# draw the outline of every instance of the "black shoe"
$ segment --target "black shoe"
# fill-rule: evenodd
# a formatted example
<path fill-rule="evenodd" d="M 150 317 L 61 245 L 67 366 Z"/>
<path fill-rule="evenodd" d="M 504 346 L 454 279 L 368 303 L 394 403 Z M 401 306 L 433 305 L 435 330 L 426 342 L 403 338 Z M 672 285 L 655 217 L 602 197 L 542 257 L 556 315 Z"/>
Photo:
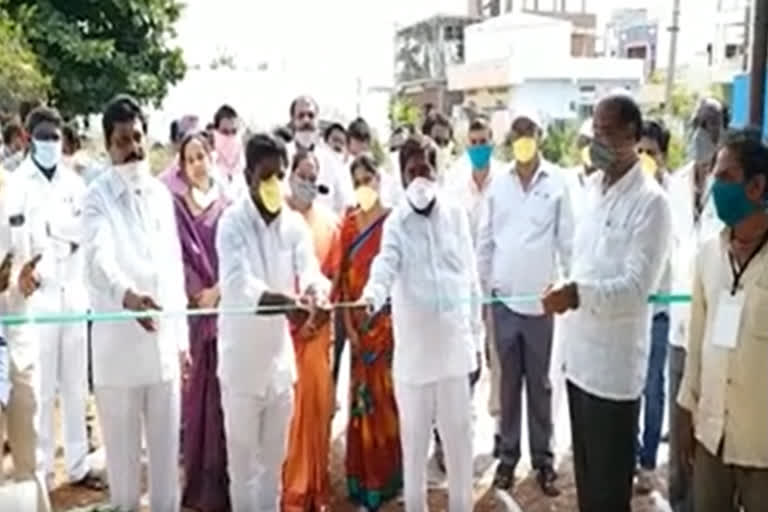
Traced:
<path fill-rule="evenodd" d="M 499 434 L 495 434 L 494 437 L 494 441 L 492 454 L 493 458 L 498 459 L 500 456 L 501 447 L 500 449 L 501 442 L 501 438 Z"/>
<path fill-rule="evenodd" d="M 555 486 L 555 482 L 558 476 L 556 472 L 550 467 L 547 467 L 537 470 L 537 481 L 543 493 L 547 496 L 552 497 L 556 497 L 560 495 L 560 490 Z"/>
<path fill-rule="evenodd" d="M 497 489 L 507 491 L 512 491 L 515 483 L 515 467 L 501 462 L 497 467 L 493 482 L 493 486 Z"/>

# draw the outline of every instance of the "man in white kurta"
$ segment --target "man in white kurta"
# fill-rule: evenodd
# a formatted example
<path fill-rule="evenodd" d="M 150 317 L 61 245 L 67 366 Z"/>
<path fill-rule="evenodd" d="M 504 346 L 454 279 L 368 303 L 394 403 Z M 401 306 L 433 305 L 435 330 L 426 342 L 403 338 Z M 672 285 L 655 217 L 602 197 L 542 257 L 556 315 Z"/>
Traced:
<path fill-rule="evenodd" d="M 288 428 L 293 408 L 293 385 L 296 378 L 295 355 L 285 313 L 296 314 L 297 284 L 307 302 L 327 294 L 328 282 L 321 274 L 308 227 L 299 214 L 283 206 L 280 184 L 286 163 L 285 145 L 273 136 L 260 134 L 251 137 L 246 146 L 246 179 L 251 193 L 244 194 L 223 214 L 218 228 L 216 244 L 219 261 L 221 308 L 266 307 L 282 310 L 249 315 L 223 315 L 219 317 L 219 360 L 218 375 L 221 383 L 226 435 L 232 512 L 277 512 L 279 503 L 281 467 L 285 456 Z"/>
<path fill-rule="evenodd" d="M 413 137 L 402 148 L 400 157 L 404 180 L 408 184 L 405 200 L 393 210 L 385 224 L 380 251 L 372 265 L 370 277 L 362 296 L 374 314 L 382 309 L 390 296 L 395 339 L 393 369 L 395 395 L 398 405 L 403 459 L 405 508 L 407 512 L 426 511 L 425 472 L 432 426 L 435 419 L 444 449 L 449 490 L 449 510 L 472 511 L 472 480 L 473 470 L 470 385 L 468 375 L 478 369 L 485 341 L 480 302 L 480 288 L 466 210 L 446 194 L 437 192 L 436 149 L 427 138 Z"/>
<path fill-rule="evenodd" d="M 32 138 L 30 155 L 22 163 L 11 178 L 13 190 L 11 215 L 24 222 L 12 239 L 12 252 L 24 261 L 40 255 L 40 261 L 36 266 L 39 280 L 37 292 L 27 296 L 23 293 L 11 294 L 11 307 L 16 312 L 83 314 L 87 309 L 87 294 L 84 282 L 82 240 L 82 211 L 85 188 L 82 178 L 61 162 L 62 120 L 56 111 L 46 108 L 37 108 L 30 113 L 27 125 Z M 87 463 L 88 447 L 86 431 L 87 362 L 86 322 L 74 323 L 57 323 L 29 326 L 30 333 L 37 337 L 40 348 L 40 365 L 41 385 L 39 446 L 42 458 L 37 463 L 51 485 L 53 480 L 55 443 L 54 416 L 55 397 L 59 394 L 64 428 L 64 444 L 68 476 L 71 482 L 81 484 L 97 484 Z"/>
<path fill-rule="evenodd" d="M 182 261 L 171 197 L 166 187 L 150 174 L 145 145 L 146 121 L 137 103 L 131 97 L 119 96 L 107 108 L 103 116 L 104 139 L 113 165 L 95 180 L 88 189 L 84 209 L 84 246 L 92 306 L 98 312 L 158 310 L 179 311 L 186 307 Z M 180 418 L 180 359 L 185 355 L 188 342 L 187 322 L 183 316 L 161 316 L 136 320 L 94 322 L 92 337 L 94 388 L 106 451 L 111 504 L 124 510 L 137 510 L 140 504 L 141 480 L 142 424 L 149 456 L 150 509 L 154 512 L 175 512 L 179 511 L 178 468 Z"/>

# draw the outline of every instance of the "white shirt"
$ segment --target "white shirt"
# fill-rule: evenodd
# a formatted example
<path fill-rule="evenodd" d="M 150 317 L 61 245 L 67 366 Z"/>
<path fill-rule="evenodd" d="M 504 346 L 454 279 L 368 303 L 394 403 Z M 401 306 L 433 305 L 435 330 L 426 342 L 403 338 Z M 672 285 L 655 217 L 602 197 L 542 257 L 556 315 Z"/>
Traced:
<path fill-rule="evenodd" d="M 11 246 L 10 226 L 6 206 L 10 173 L 0 168 L 0 260 L 5 257 Z M 9 328 L 5 326 L 0 326 L 0 336 L 5 340 L 5 344 L 0 343 L 0 380 L 0 402 L 3 406 L 7 405 L 11 386 L 10 379 L 10 369 L 11 355 L 10 342 L 8 338 Z M 14 360 L 20 368 L 25 368 L 34 361 L 30 358 L 37 357 L 36 344 L 32 344 L 33 352 L 28 356 L 25 365 L 23 356 L 20 360 L 14 355 Z M 8 289 L 0 294 L 0 314 L 8 313 L 7 299 Z M 18 277 L 18 269 L 14 274 L 13 267 L 11 277 Z M 13 283 L 12 278 L 9 286 Z"/>
<path fill-rule="evenodd" d="M 583 164 L 564 170 L 564 175 L 568 188 L 575 222 L 577 223 L 582 218 L 584 211 L 586 199 L 586 190 L 588 181 L 594 177 L 594 173 L 588 176 L 585 172 Z"/>
<path fill-rule="evenodd" d="M 725 225 L 718 218 L 711 194 L 712 176 L 708 178 L 704 188 L 704 206 L 697 222 L 694 218 L 694 164 L 690 163 L 671 175 L 668 192 L 671 206 L 674 231 L 672 255 L 672 282 L 671 286 L 673 293 L 690 294 L 692 289 L 696 254 L 704 242 L 717 235 Z M 690 303 L 675 303 L 670 306 L 670 344 L 686 349 L 688 343 L 688 337 L 690 310 Z"/>
<path fill-rule="evenodd" d="M 224 212 L 218 226 L 216 246 L 219 257 L 219 283 L 222 308 L 252 306 L 255 311 L 265 291 L 295 295 L 297 284 L 302 291 L 312 286 L 321 293 L 327 292 L 328 282 L 322 275 L 314 252 L 312 238 L 306 223 L 299 214 L 285 207 L 277 218 L 267 225 L 249 197 L 244 195 Z M 270 391 L 278 392 L 290 389 L 296 377 L 295 356 L 286 315 L 255 315 L 219 315 L 218 375 L 222 385 L 235 392 L 261 396 Z"/>
<path fill-rule="evenodd" d="M 166 311 L 181 311 L 187 307 L 181 251 L 171 196 L 166 186 L 158 180 L 150 177 L 137 186 L 130 185 L 114 170 L 110 168 L 97 177 L 88 188 L 84 209 L 84 245 L 91 302 L 96 312 L 111 312 L 123 310 L 123 299 L 127 290 L 149 295 Z M 188 347 L 188 321 L 184 316 L 161 317 L 157 319 L 158 330 L 154 333 L 146 332 L 136 321 L 112 322 L 94 322 L 93 327 L 93 356 L 94 378 L 96 386 L 125 387 L 147 386 L 179 378 L 179 352 Z"/>
<path fill-rule="evenodd" d="M 601 171 L 588 185 L 585 215 L 577 227 L 574 243 L 571 280 L 577 284 L 580 302 L 578 309 L 563 319 L 568 338 L 566 345 L 566 377 L 586 391 L 599 397 L 614 400 L 634 400 L 641 395 L 646 380 L 650 343 L 648 332 L 651 310 L 647 297 L 657 288 L 671 241 L 671 214 L 667 198 L 657 182 L 645 174 L 639 163 L 604 192 Z"/>
<path fill-rule="evenodd" d="M 495 177 L 484 209 L 479 231 L 478 256 L 479 273 L 486 290 L 505 296 L 540 294 L 558 278 L 556 256 L 565 276 L 569 273 L 574 224 L 567 186 L 560 170 L 542 159 L 526 190 L 514 168 Z M 540 301 L 526 303 L 514 303 L 507 305 L 519 314 L 534 315 L 543 315 L 543 308 Z"/>
<path fill-rule="evenodd" d="M 85 184 L 75 172 L 60 163 L 50 182 L 28 157 L 6 180 L 4 224 L 8 230 L 9 249 L 13 252 L 14 262 L 10 285 L 5 298 L 6 312 L 13 314 L 72 312 L 81 313 L 87 309 L 88 302 L 84 278 L 84 256 L 82 248 L 82 216 Z M 17 325 L 5 328 L 13 361 L 18 367 L 25 368 L 37 359 L 39 328 L 33 324 Z M 26 299 L 18 288 L 18 277 L 23 265 L 39 254 L 43 256 L 36 267 L 41 287 Z"/>
<path fill-rule="evenodd" d="M 476 249 L 478 243 L 480 223 L 484 207 L 490 192 L 494 177 L 502 173 L 505 164 L 495 159 L 490 160 L 489 169 L 481 186 L 473 178 L 474 171 L 467 155 L 457 161 L 453 168 L 449 171 L 445 185 L 445 190 L 461 204 L 465 206 L 469 216 L 470 231 L 473 239 L 473 245 Z"/>
<path fill-rule="evenodd" d="M 429 216 L 417 214 L 405 201 L 395 208 L 385 222 L 380 251 L 373 262 L 369 279 L 362 296 L 373 303 L 375 310 L 379 310 L 391 294 L 395 344 L 394 349 L 393 374 L 396 379 L 413 384 L 424 384 L 467 375 L 476 369 L 476 353 L 482 352 L 484 344 L 484 328 L 481 316 L 480 289 L 466 212 L 462 206 L 440 193 Z"/>
<path fill-rule="evenodd" d="M 330 149 L 318 143 L 313 150 L 319 165 L 316 184 L 328 186 L 329 194 L 320 195 L 315 199 L 341 217 L 347 208 L 355 204 L 354 193 L 349 165 L 346 165 L 343 159 L 335 155 Z M 286 145 L 290 169 L 293 158 L 297 151 L 297 147 L 295 141 Z"/>

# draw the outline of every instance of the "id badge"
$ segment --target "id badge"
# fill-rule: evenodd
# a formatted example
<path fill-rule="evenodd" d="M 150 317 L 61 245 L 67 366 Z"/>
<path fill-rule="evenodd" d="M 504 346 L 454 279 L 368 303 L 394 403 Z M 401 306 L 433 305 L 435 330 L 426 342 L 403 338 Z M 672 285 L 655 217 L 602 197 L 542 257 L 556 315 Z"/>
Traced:
<path fill-rule="evenodd" d="M 722 290 L 719 297 L 716 313 L 712 325 L 710 340 L 713 346 L 728 349 L 732 349 L 737 348 L 740 322 L 744 304 L 745 294 L 743 290 L 739 290 L 734 296 L 728 290 Z"/>

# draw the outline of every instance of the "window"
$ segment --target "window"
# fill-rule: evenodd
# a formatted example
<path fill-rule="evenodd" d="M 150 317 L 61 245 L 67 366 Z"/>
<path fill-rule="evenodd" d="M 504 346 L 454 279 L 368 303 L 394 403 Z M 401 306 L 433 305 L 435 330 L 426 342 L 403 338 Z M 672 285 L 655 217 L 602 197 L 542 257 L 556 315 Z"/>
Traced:
<path fill-rule="evenodd" d="M 732 44 L 726 44 L 725 49 L 725 58 L 729 58 L 728 59 L 736 57 L 737 55 L 741 53 L 740 50 L 740 45 L 735 44 L 731 43 Z"/>

